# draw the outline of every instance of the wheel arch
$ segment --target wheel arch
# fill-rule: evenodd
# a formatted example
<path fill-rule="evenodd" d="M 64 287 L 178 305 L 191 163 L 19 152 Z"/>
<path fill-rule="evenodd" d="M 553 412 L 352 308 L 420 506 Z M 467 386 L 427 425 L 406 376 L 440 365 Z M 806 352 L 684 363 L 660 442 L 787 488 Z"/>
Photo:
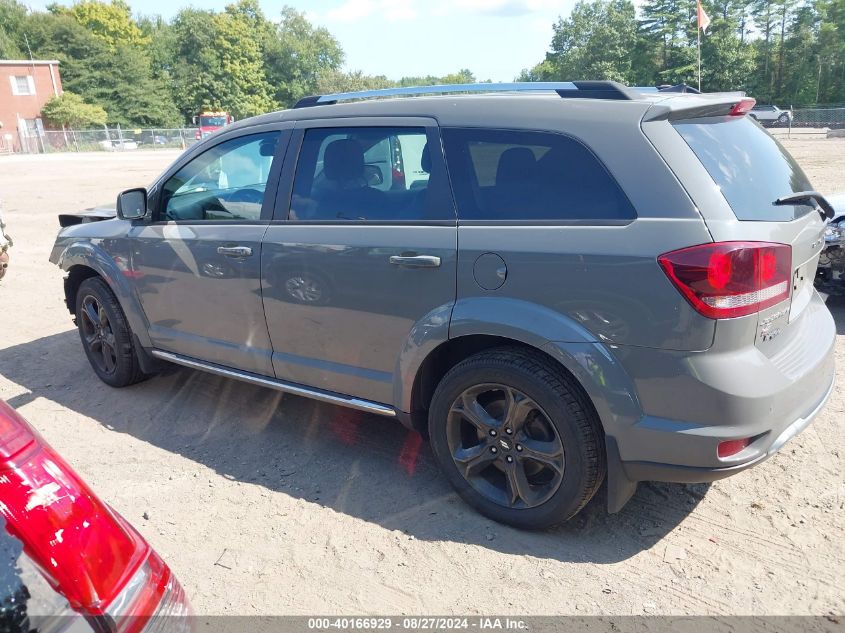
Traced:
<path fill-rule="evenodd" d="M 536 345 L 522 339 L 484 334 L 474 334 L 449 339 L 432 350 L 420 364 L 413 378 L 405 411 L 409 411 L 411 426 L 424 434 L 427 427 L 427 412 L 434 392 L 441 379 L 450 369 L 463 360 L 477 353 L 494 348 L 508 347 L 525 349 L 539 355 L 566 375 L 574 386 L 582 391 L 585 401 L 589 403 L 605 431 L 612 430 L 618 424 L 632 424 L 640 417 L 639 406 L 630 381 L 610 356 L 602 351 L 599 344 L 587 343 L 548 343 L 544 345 Z"/>
<path fill-rule="evenodd" d="M 116 297 L 136 338 L 136 343 L 145 349 L 151 347 L 146 319 L 129 280 L 119 266 L 120 257 L 113 257 L 91 243 L 75 243 L 67 248 L 62 254 L 60 262 L 61 268 L 68 273 L 64 283 L 65 300 L 70 313 L 75 315 L 76 295 L 81 284 L 87 279 L 96 276 L 103 280 Z"/>

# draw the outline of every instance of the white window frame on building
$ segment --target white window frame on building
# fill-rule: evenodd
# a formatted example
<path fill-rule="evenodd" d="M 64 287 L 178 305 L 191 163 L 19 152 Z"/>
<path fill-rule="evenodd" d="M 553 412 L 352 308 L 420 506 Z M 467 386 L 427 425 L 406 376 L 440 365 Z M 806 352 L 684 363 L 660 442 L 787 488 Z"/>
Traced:
<path fill-rule="evenodd" d="M 10 75 L 10 79 L 12 90 L 12 94 L 15 96 L 30 96 L 36 94 L 34 78 L 32 75 Z M 22 82 L 19 80 L 25 80 L 26 86 L 26 92 L 22 91 Z"/>

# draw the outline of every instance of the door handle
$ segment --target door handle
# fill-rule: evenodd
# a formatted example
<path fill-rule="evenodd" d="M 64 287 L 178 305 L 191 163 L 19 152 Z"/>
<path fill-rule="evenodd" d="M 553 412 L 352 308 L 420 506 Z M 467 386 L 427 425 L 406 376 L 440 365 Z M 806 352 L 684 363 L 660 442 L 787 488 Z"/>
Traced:
<path fill-rule="evenodd" d="M 423 268 L 435 268 L 441 266 L 441 258 L 437 256 L 424 255 L 404 256 L 399 256 L 395 255 L 390 257 L 389 260 L 391 264 L 399 266 Z"/>
<path fill-rule="evenodd" d="M 217 253 L 228 257 L 239 258 L 248 257 L 252 255 L 252 250 L 250 247 L 242 246 L 224 247 L 222 246 L 217 248 Z"/>

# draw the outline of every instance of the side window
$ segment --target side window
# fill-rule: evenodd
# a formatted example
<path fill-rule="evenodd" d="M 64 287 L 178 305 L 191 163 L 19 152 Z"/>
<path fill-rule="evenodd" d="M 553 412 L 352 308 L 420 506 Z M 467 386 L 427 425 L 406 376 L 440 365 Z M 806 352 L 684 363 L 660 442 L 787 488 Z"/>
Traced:
<path fill-rule="evenodd" d="M 460 218 L 470 220 L 584 220 L 629 219 L 636 217 L 633 207 L 616 182 L 591 151 L 580 142 L 564 135 L 545 132 L 455 128 L 443 130 L 447 162 Z"/>
<path fill-rule="evenodd" d="M 163 190 L 161 220 L 259 220 L 265 189 L 280 132 L 269 132 L 229 140 L 213 147 L 193 159 L 164 183 Z"/>
<path fill-rule="evenodd" d="M 421 127 L 351 127 L 347 128 L 312 128 L 305 132 L 294 180 L 289 219 L 302 221 L 347 222 L 378 221 L 410 221 L 454 219 L 454 213 L 448 193 L 445 175 L 440 167 L 432 174 L 432 160 L 428 145 L 426 129 Z"/>

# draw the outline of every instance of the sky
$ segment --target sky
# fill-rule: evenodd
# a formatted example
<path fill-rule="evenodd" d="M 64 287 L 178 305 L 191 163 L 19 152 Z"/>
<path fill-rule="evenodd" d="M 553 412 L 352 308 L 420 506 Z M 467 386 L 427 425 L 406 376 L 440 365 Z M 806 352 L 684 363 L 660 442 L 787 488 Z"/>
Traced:
<path fill-rule="evenodd" d="M 288 4 L 305 13 L 312 23 L 327 27 L 339 41 L 346 54 L 345 69 L 398 79 L 404 76 L 443 75 L 468 67 L 479 80 L 512 81 L 523 68 L 530 68 L 543 59 L 552 38 L 552 26 L 560 15 L 568 15 L 576 0 L 286 0 L 279 1 L 259 0 L 264 12 L 270 19 L 276 19 L 283 5 Z M 183 5 L 220 10 L 231 0 L 128 0 L 135 14 L 158 14 L 170 19 Z M 52 0 L 23 0 L 32 10 L 43 10 Z M 59 4 L 72 4 L 71 0 L 60 0 Z"/>

